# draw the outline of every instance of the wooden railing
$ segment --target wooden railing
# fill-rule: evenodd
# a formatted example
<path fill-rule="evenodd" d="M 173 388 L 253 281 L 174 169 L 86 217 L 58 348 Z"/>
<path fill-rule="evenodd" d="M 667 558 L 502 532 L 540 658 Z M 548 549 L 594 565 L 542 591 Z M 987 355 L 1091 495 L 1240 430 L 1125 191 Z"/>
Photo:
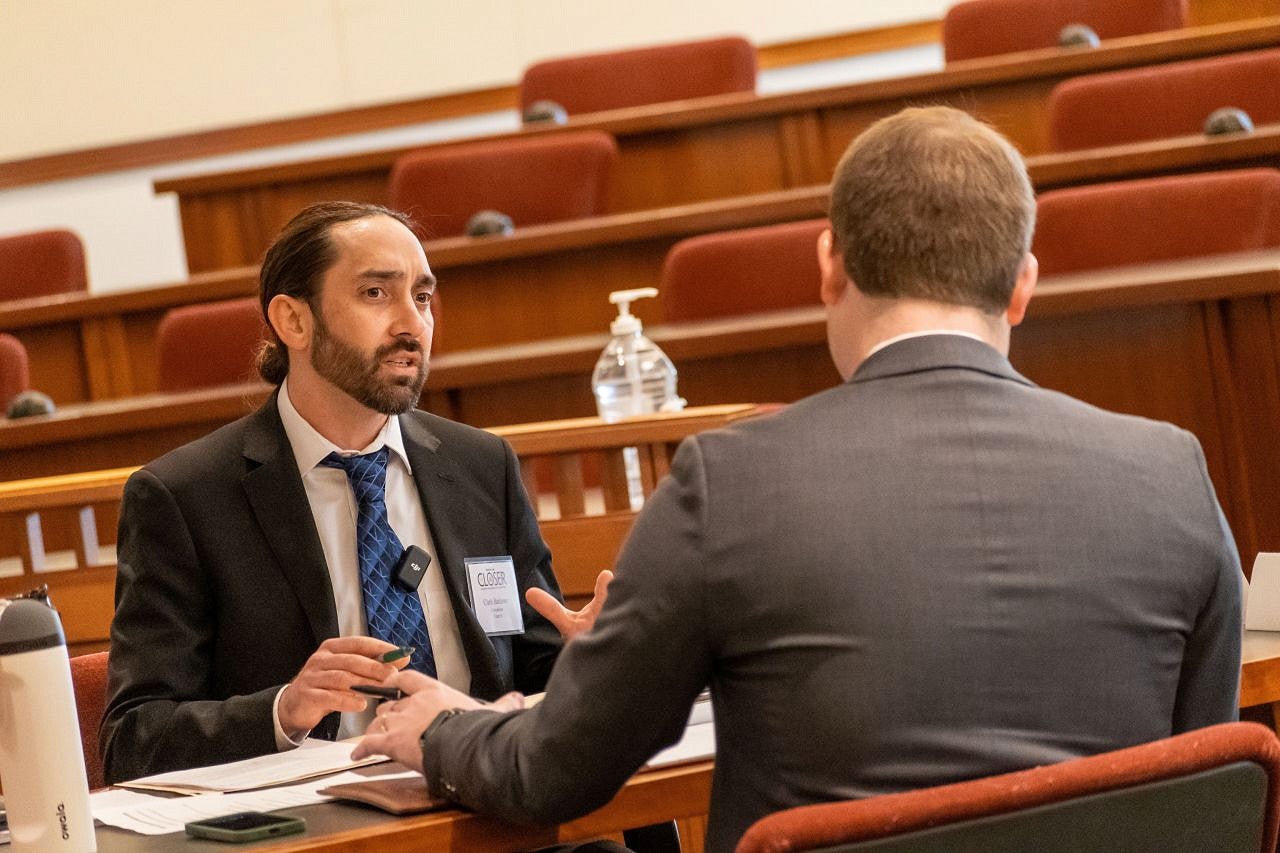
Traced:
<path fill-rule="evenodd" d="M 635 515 L 627 489 L 624 449 L 635 448 L 643 494 L 647 496 L 667 471 L 676 445 L 686 436 L 768 410 L 748 403 L 700 408 L 607 424 L 594 417 L 495 428 L 491 431 L 508 439 L 519 457 L 523 479 L 537 509 L 543 534 L 552 551 L 555 571 L 567 600 L 577 606 L 590 598 L 597 572 L 611 566 Z M 25 592 L 44 583 L 62 616 L 67 639 L 74 654 L 105 648 L 113 609 L 115 528 L 123 485 L 135 467 L 87 473 L 0 483 L 0 569 L 9 569 L 0 579 L 0 597 Z"/>

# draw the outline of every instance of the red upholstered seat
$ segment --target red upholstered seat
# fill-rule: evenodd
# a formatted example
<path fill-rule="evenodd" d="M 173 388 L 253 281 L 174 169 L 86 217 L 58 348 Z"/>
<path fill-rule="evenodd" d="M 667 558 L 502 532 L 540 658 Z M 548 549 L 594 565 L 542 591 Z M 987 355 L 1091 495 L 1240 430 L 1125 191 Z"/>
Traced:
<path fill-rule="evenodd" d="M 21 299 L 87 290 L 87 273 L 83 246 L 78 236 L 68 230 L 50 230 L 0 238 L 0 301 Z"/>
<path fill-rule="evenodd" d="M 492 208 L 511 217 L 517 229 L 528 225 L 589 217 L 606 212 L 609 183 L 617 157 L 617 147 L 612 137 L 600 131 L 570 132 L 427 149 L 406 154 L 396 162 L 391 173 L 389 195 L 391 206 L 410 213 L 421 223 L 427 235 L 435 237 L 463 235 L 468 219 L 478 211 Z"/>
<path fill-rule="evenodd" d="M 107 669 L 109 652 L 104 652 L 75 656 L 70 659 L 71 674 L 89 787 L 91 790 L 103 787 L 105 783 L 99 745 L 99 730 L 105 707 L 107 687 Z"/>
<path fill-rule="evenodd" d="M 29 387 L 29 364 L 26 349 L 18 339 L 8 334 L 0 333 L 0 415 L 14 396 Z"/>
<path fill-rule="evenodd" d="M 1275 851 L 1280 779 L 1280 743 L 1269 729 L 1253 723 L 1227 723 L 1133 747 L 1018 772 L 903 793 L 788 809 L 757 821 L 740 840 L 736 853 L 773 853 L 817 850 L 972 851 L 1008 853 L 1015 851 L 1154 850 Z"/>
<path fill-rule="evenodd" d="M 751 43 L 739 36 L 555 59 L 537 63 L 526 69 L 520 87 L 521 111 L 538 100 L 551 100 L 561 105 L 571 115 L 736 92 L 754 92 L 757 72 L 756 50 Z"/>
<path fill-rule="evenodd" d="M 665 320 L 675 322 L 771 311 L 819 303 L 820 275 L 817 260 L 816 240 L 829 223 L 824 219 L 789 223 L 699 236 L 684 240 L 674 245 L 665 258 L 660 287 Z"/>
<path fill-rule="evenodd" d="M 1039 198 L 1036 231 L 1032 250 L 1039 260 L 1042 274 L 1064 273 L 1088 269 L 1259 249 L 1280 245 L 1280 172 L 1270 168 L 1174 176 L 1078 187 L 1047 192 Z"/>
<path fill-rule="evenodd" d="M 1226 106 L 1245 110 L 1256 125 L 1280 121 L 1280 48 L 1078 77 L 1061 82 L 1053 89 L 1049 101 L 1050 143 L 1052 150 L 1066 151 L 1202 133 L 1204 121 L 1213 111 Z"/>
<path fill-rule="evenodd" d="M 1061 28 L 1071 24 L 1082 24 L 1089 27 L 1102 40 L 1183 27 L 1187 20 L 1187 0 L 972 0 L 950 7 L 943 21 L 942 36 L 945 58 L 947 62 L 1020 51 L 1056 47 Z"/>
<path fill-rule="evenodd" d="M 265 334 L 257 298 L 246 298 L 185 306 L 169 310 L 162 318 L 157 331 L 158 367 L 158 388 L 163 391 L 178 391 L 251 381 L 257 378 L 254 362 L 257 345 Z"/>

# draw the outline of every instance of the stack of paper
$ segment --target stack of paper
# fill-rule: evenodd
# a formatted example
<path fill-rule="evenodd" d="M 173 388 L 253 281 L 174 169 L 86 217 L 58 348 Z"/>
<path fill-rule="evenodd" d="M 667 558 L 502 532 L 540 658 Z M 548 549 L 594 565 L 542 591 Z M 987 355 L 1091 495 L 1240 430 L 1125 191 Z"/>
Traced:
<path fill-rule="evenodd" d="M 155 775 L 124 783 L 120 787 L 187 794 L 215 792 L 226 793 L 251 790 L 302 781 L 354 768 L 389 761 L 385 756 L 373 756 L 357 762 L 350 759 L 354 743 L 307 739 L 298 749 L 275 753 L 235 762 Z"/>
<path fill-rule="evenodd" d="M 270 811 L 326 802 L 334 798 L 318 793 L 318 789 L 335 784 L 369 781 L 371 777 L 367 771 L 360 773 L 347 771 L 297 785 L 226 794 L 210 793 L 167 799 L 146 793 L 124 790 L 109 790 L 92 794 L 90 798 L 94 818 L 104 824 L 146 835 L 156 835 L 183 831 L 187 822 L 211 818 L 244 811 Z M 375 777 L 383 779 L 421 776 L 415 772 L 388 765 L 386 773 Z"/>

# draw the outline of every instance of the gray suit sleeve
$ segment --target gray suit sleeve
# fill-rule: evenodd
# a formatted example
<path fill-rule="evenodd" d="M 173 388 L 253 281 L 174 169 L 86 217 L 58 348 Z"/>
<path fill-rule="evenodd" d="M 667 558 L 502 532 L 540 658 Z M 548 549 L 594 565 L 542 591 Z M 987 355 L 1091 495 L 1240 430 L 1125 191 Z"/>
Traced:
<path fill-rule="evenodd" d="M 145 468 L 131 476 L 124 490 L 119 529 L 115 616 L 112 621 L 107 703 L 101 735 L 106 780 L 110 783 L 167 770 L 207 764 L 211 754 L 228 761 L 275 751 L 271 705 L 279 686 L 223 701 L 207 700 L 214 632 L 214 602 L 180 508 L 162 481 Z"/>
<path fill-rule="evenodd" d="M 1242 636 L 1242 595 L 1243 577 L 1236 546 L 1209 479 L 1203 455 L 1195 438 L 1189 437 L 1207 497 L 1215 557 L 1211 590 L 1200 611 L 1186 643 L 1172 721 L 1172 731 L 1176 733 L 1238 719 L 1239 711 L 1238 702 Z"/>
<path fill-rule="evenodd" d="M 479 711 L 448 719 L 424 742 L 424 769 L 430 791 L 511 822 L 549 824 L 572 819 L 604 804 L 654 752 L 680 739 L 693 700 L 708 680 L 713 652 L 706 634 L 706 605 L 701 571 L 706 504 L 705 477 L 696 439 L 686 439 L 676 455 L 671 474 L 648 501 L 623 550 L 606 604 L 593 630 L 565 647 L 547 688 L 547 699 L 531 710 L 502 715 Z"/>

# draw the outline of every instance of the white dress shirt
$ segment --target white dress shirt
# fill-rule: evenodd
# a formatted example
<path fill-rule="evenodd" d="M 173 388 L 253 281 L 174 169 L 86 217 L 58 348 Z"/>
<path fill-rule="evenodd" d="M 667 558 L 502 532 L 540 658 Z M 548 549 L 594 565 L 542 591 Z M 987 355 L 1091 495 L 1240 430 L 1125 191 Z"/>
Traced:
<path fill-rule="evenodd" d="M 929 329 L 900 334 L 879 342 L 868 351 L 866 358 L 887 347 L 902 341 L 914 338 L 935 335 L 955 335 L 970 338 L 986 344 L 990 347 L 990 343 L 978 335 L 969 331 L 945 329 Z"/>
<path fill-rule="evenodd" d="M 322 436 L 298 413 L 288 396 L 287 379 L 281 386 L 278 401 L 279 414 L 295 456 L 327 564 L 341 636 L 363 636 L 368 634 L 362 594 L 356 540 L 358 506 L 344 470 L 318 464 L 332 452 L 347 455 L 371 453 L 385 446 L 389 449 L 385 494 L 389 523 L 404 546 L 417 545 L 429 554 L 432 560 L 418 591 L 428 627 L 439 680 L 463 692 L 469 692 L 471 678 L 454 612 L 403 442 L 398 417 L 388 417 L 386 425 L 368 446 L 357 450 L 339 448 Z M 364 712 L 342 714 L 338 739 L 362 734 L 373 717 L 373 701 Z M 283 732 L 278 715 L 274 713 L 277 747 L 285 750 L 300 743 L 306 732 Z"/>

